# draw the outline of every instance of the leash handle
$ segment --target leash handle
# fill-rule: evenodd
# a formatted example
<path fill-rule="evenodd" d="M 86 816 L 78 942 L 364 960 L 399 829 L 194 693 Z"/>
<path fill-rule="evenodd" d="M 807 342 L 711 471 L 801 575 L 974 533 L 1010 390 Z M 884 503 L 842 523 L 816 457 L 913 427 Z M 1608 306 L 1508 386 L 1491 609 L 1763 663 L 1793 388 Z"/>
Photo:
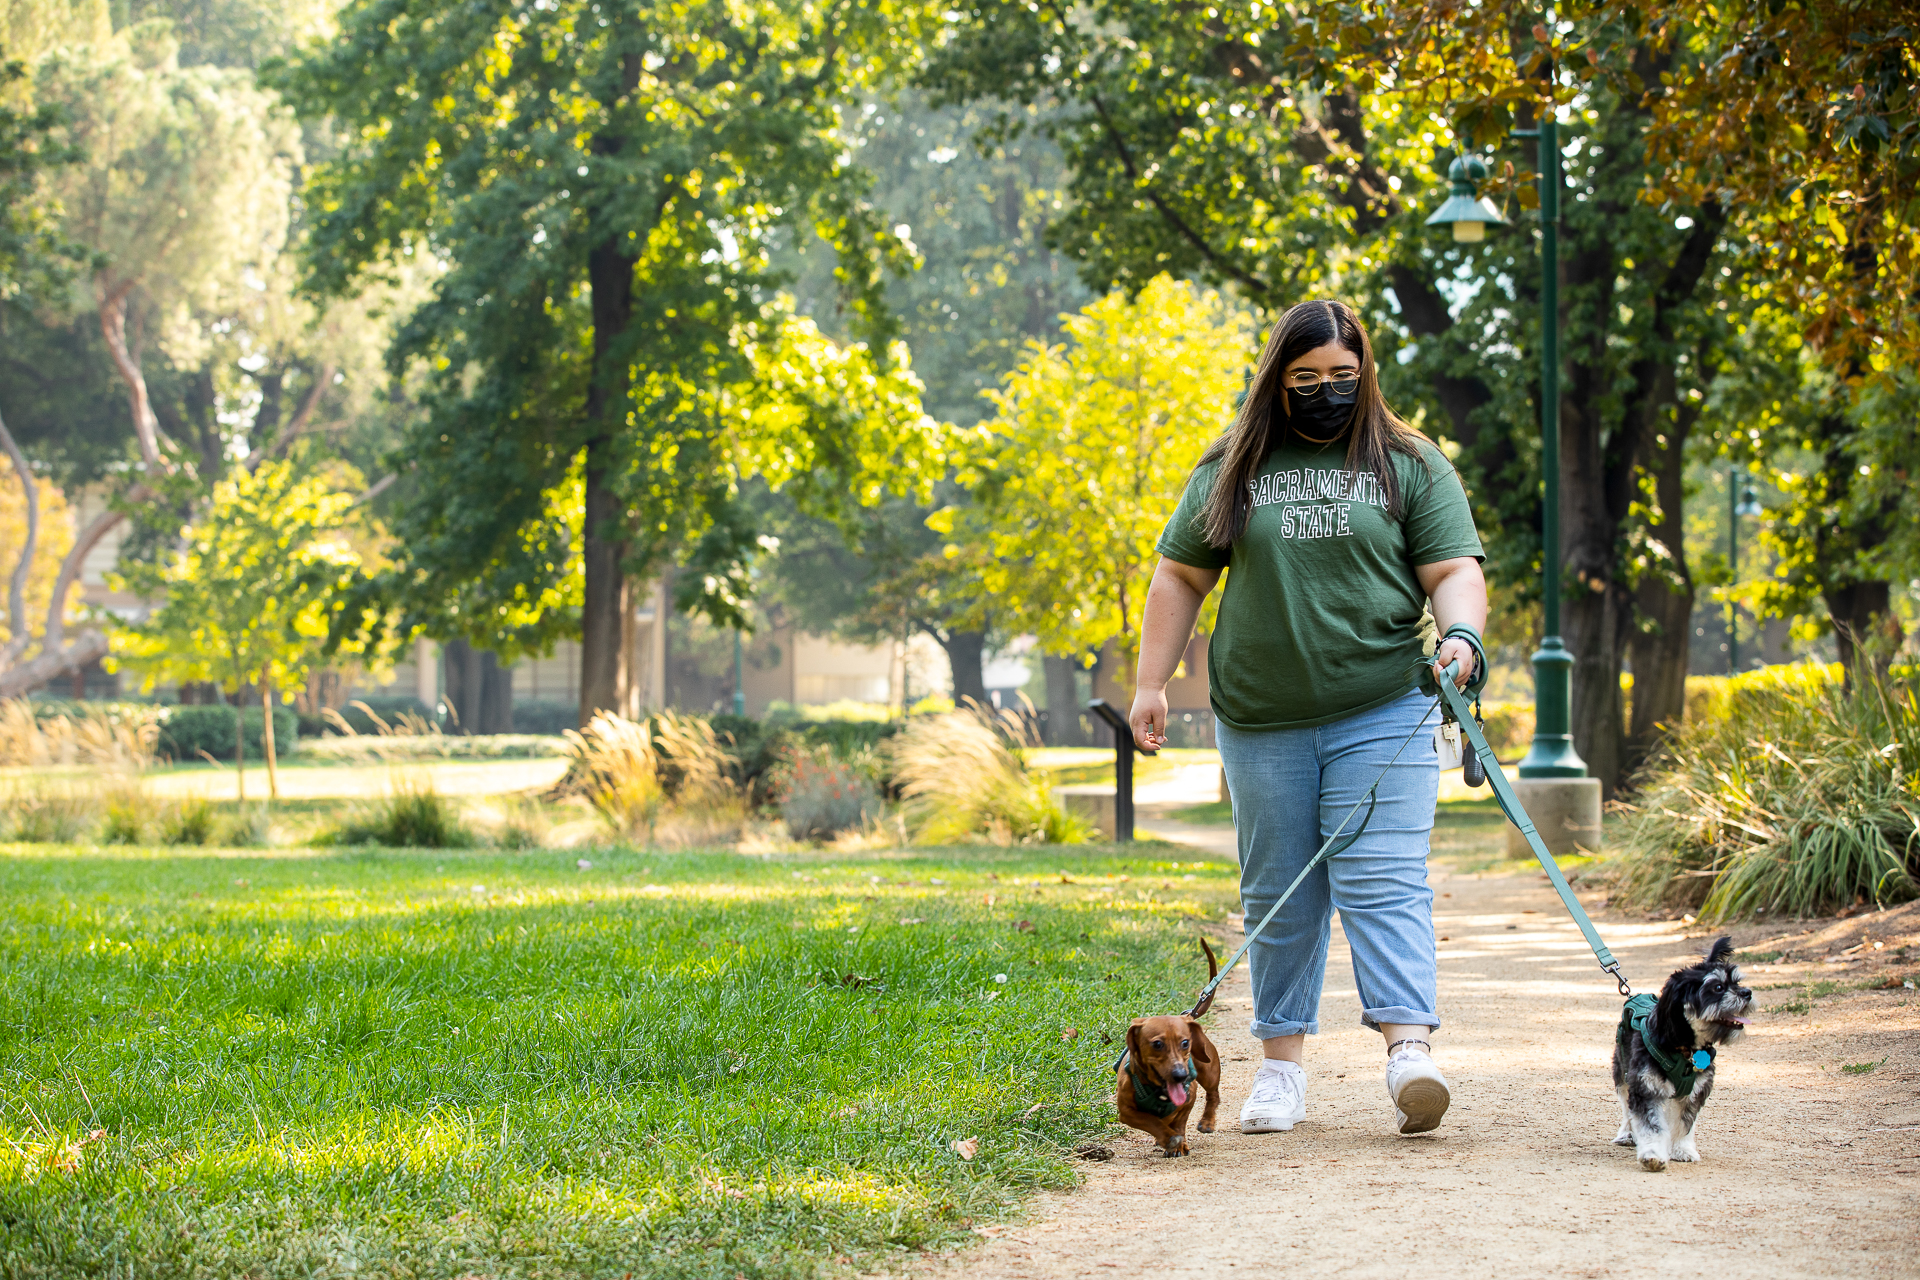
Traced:
<path fill-rule="evenodd" d="M 1481 762 L 1502 811 L 1521 833 L 1595 955 L 1602 970 L 1613 976 L 1623 996 L 1631 994 L 1630 986 L 1620 971 L 1620 964 L 1607 947 L 1590 918 L 1579 903 L 1565 877 L 1518 798 L 1480 728 L 1470 714 L 1466 700 L 1455 687 L 1452 678 L 1458 664 L 1449 664 L 1443 677 L 1436 682 L 1441 697 L 1459 724 Z"/>

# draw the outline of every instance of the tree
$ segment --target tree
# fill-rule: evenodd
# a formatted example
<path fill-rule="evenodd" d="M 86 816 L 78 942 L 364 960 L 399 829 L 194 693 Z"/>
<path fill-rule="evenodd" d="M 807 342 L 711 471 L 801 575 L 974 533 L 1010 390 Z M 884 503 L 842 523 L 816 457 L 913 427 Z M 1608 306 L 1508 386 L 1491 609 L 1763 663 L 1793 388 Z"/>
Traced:
<path fill-rule="evenodd" d="M 977 557 L 985 594 L 1010 629 L 1036 635 L 1043 650 L 1066 654 L 1097 652 L 1111 643 L 1126 669 L 1134 663 L 1146 591 L 1156 560 L 1153 547 L 1205 446 L 1226 429 L 1254 355 L 1252 318 L 1217 295 L 1164 277 L 1148 282 L 1135 300 L 1118 293 L 1095 301 L 1067 320 L 1065 345 L 1030 344 L 1026 356 L 991 397 L 999 413 L 979 430 L 958 476 L 972 489 L 973 503 L 938 513 L 933 526 L 953 534 L 949 557 Z"/>
<path fill-rule="evenodd" d="M 87 555 L 128 516 L 187 504 L 226 463 L 222 439 L 176 440 L 162 428 L 142 365 L 148 343 L 179 353 L 205 343 L 209 330 L 260 300 L 248 279 L 271 271 L 286 234 L 291 170 L 299 151 L 289 123 L 246 73 L 178 67 L 175 46 L 161 25 L 149 24 L 115 36 L 104 46 L 57 49 L 34 73 L 33 92 L 59 119 L 52 141 L 79 159 L 46 175 L 43 186 L 61 214 L 58 232 L 89 260 L 84 296 L 67 300 L 67 311 L 95 310 L 103 349 L 122 385 L 139 459 L 109 508 L 79 531 L 59 573 L 37 654 L 0 671 L 0 696 L 20 693 L 105 656 L 110 645 L 104 632 L 92 627 L 67 640 L 65 603 Z M 209 395 L 205 418 L 211 422 L 216 408 Z"/>
<path fill-rule="evenodd" d="M 630 584 L 708 532 L 741 476 L 766 463 L 810 497 L 840 498 L 922 483 L 924 431 L 910 378 L 890 365 L 892 328 L 879 298 L 885 269 L 907 264 L 906 250 L 863 199 L 865 177 L 845 156 L 835 106 L 916 37 L 917 10 L 892 0 L 826 5 L 560 1 L 529 7 L 497 1 L 455 10 L 421 0 L 357 0 L 339 14 L 340 36 L 279 75 L 308 118 L 333 117 L 347 146 L 312 182 L 314 284 L 335 291 L 424 253 L 449 264 L 393 349 L 393 370 L 426 369 L 425 418 L 396 456 L 404 468 L 396 527 L 409 561 L 388 585 L 405 592 L 416 624 L 505 652 L 579 631 L 582 713 L 623 708 L 631 691 L 620 635 Z M 817 234 L 834 247 L 842 298 L 862 344 L 834 345 L 775 307 L 770 247 L 787 234 Z M 577 466 L 582 488 L 579 613 L 557 607 L 570 536 L 550 523 L 555 498 Z M 844 405 L 882 403 L 882 422 L 851 419 Z"/>
<path fill-rule="evenodd" d="M 1538 369 L 1538 260 L 1530 236 L 1497 236 L 1472 249 L 1445 243 L 1423 227 L 1423 202 L 1458 149 L 1489 146 L 1549 104 L 1568 114 L 1562 336 L 1568 365 L 1561 407 L 1565 628 L 1574 651 L 1577 747 L 1611 791 L 1645 742 L 1625 738 L 1618 674 L 1635 635 L 1687 618 L 1693 590 L 1665 544 L 1677 535 L 1681 488 L 1669 484 L 1661 507 L 1648 478 L 1675 470 L 1695 423 L 1679 409 L 1710 385 L 1719 363 L 1701 356 L 1719 339 L 1723 210 L 1646 202 L 1648 108 L 1631 79 L 1654 82 L 1683 55 L 1673 39 L 1619 17 L 1591 18 L 1571 38 L 1511 27 L 1507 10 L 1408 5 L 1192 9 L 1119 0 L 1074 9 L 996 1 L 973 6 L 928 72 L 945 95 L 1059 103 L 1047 127 L 1072 164 L 1074 208 L 1056 224 L 1055 242 L 1082 260 L 1090 283 L 1135 289 L 1161 271 L 1195 275 L 1271 310 L 1315 294 L 1346 294 L 1370 314 L 1388 395 L 1453 450 L 1477 507 L 1499 589 L 1531 595 L 1539 576 Z M 1535 203 L 1527 165 L 1497 158 L 1493 194 L 1522 216 Z M 1650 714 L 1677 719 L 1679 679 L 1649 680 L 1672 701 L 1638 700 Z M 1642 647 L 1646 663 L 1684 662 L 1684 642 Z M 1645 519 L 1664 512 L 1677 522 L 1649 531 Z M 1635 611 L 1643 581 L 1654 614 Z"/>
<path fill-rule="evenodd" d="M 135 566 L 122 579 L 126 586 L 158 605 L 145 621 L 116 630 L 113 649 L 119 661 L 142 674 L 149 690 L 157 680 L 216 683 L 233 696 L 244 802 L 244 744 L 237 696 L 244 686 L 257 685 L 265 719 L 264 738 L 271 796 L 278 798 L 272 711 L 275 693 L 304 682 L 326 639 L 359 560 L 344 539 L 353 496 L 332 491 L 319 477 L 299 478 L 292 463 L 270 461 L 253 470 L 238 468 L 215 486 L 204 516 L 183 532 L 181 550 L 158 564 Z"/>
<path fill-rule="evenodd" d="M 916 92 L 869 100 L 847 115 L 843 130 L 854 157 L 875 175 L 870 200 L 919 252 L 919 267 L 887 284 L 886 302 L 899 317 L 931 415 L 967 427 L 992 412 L 985 393 L 1020 359 L 1028 340 L 1053 341 L 1062 317 L 1091 296 L 1066 259 L 1045 246 L 1045 233 L 1058 208 L 1065 171 L 1058 149 L 1036 133 L 1001 140 L 985 135 L 993 115 L 983 107 L 930 108 Z M 841 525 L 811 517 L 788 502 L 775 500 L 747 520 L 780 542 L 762 578 L 762 590 L 806 629 L 869 642 L 925 633 L 947 653 L 953 697 L 986 701 L 983 660 L 988 647 L 1007 639 L 969 566 L 942 554 L 945 540 L 924 523 L 936 508 L 967 501 L 965 490 L 946 482 L 927 504 L 897 498 L 857 512 Z M 836 307 L 829 254 L 802 241 L 787 256 L 797 265 L 794 288 L 800 309 L 832 328 Z"/>

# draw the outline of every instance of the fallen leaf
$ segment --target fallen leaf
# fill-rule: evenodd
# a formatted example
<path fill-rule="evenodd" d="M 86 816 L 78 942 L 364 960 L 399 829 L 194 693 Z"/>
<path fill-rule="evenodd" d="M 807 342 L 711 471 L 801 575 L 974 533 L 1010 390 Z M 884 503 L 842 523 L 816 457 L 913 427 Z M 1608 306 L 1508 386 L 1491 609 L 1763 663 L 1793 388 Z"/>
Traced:
<path fill-rule="evenodd" d="M 979 1141 L 976 1137 L 962 1140 L 955 1140 L 950 1144 L 955 1153 L 963 1160 L 970 1161 L 974 1159 L 978 1151 Z"/>
<path fill-rule="evenodd" d="M 1032 1106 L 1024 1113 L 1025 1117 L 1030 1117 L 1042 1110 L 1045 1105 L 1044 1103 L 1037 1103 Z"/>
<path fill-rule="evenodd" d="M 1077 1039 L 1080 1033 L 1076 1028 L 1068 1027 L 1062 1034 L 1060 1038 L 1062 1042 L 1069 1042 Z"/>
<path fill-rule="evenodd" d="M 1030 921 L 1024 920 L 1020 920 L 1015 923 L 1016 931 L 1023 932 L 1030 932 L 1034 931 L 1035 927 Z"/>

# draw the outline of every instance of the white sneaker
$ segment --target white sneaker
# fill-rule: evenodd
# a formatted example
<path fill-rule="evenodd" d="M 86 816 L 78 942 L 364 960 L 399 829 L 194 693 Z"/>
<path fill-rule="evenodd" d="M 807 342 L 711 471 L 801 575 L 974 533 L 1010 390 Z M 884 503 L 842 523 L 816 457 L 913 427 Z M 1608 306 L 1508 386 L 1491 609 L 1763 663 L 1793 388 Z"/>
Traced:
<path fill-rule="evenodd" d="M 1306 1080 L 1304 1070 L 1297 1064 L 1280 1060 L 1266 1060 L 1256 1074 L 1250 1094 L 1242 1108 L 1241 1131 L 1248 1134 L 1290 1131 L 1305 1115 Z"/>
<path fill-rule="evenodd" d="M 1398 1133 L 1409 1134 L 1428 1132 L 1438 1127 L 1450 1104 L 1450 1092 L 1446 1080 L 1427 1053 L 1413 1047 L 1404 1047 L 1390 1057 L 1386 1073 L 1387 1091 L 1397 1110 Z"/>

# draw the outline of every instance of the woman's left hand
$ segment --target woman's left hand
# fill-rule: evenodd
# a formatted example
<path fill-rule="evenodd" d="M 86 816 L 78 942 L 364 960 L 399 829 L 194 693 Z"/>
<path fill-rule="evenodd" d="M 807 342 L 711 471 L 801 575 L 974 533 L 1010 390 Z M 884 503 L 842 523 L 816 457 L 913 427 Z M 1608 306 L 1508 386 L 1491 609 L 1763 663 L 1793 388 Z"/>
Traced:
<path fill-rule="evenodd" d="M 1438 646 L 1432 664 L 1435 681 L 1440 679 L 1449 662 L 1459 661 L 1459 670 L 1454 681 L 1457 689 L 1464 689 L 1475 673 L 1475 654 L 1471 645 L 1465 640 L 1456 637 L 1445 640 Z"/>

